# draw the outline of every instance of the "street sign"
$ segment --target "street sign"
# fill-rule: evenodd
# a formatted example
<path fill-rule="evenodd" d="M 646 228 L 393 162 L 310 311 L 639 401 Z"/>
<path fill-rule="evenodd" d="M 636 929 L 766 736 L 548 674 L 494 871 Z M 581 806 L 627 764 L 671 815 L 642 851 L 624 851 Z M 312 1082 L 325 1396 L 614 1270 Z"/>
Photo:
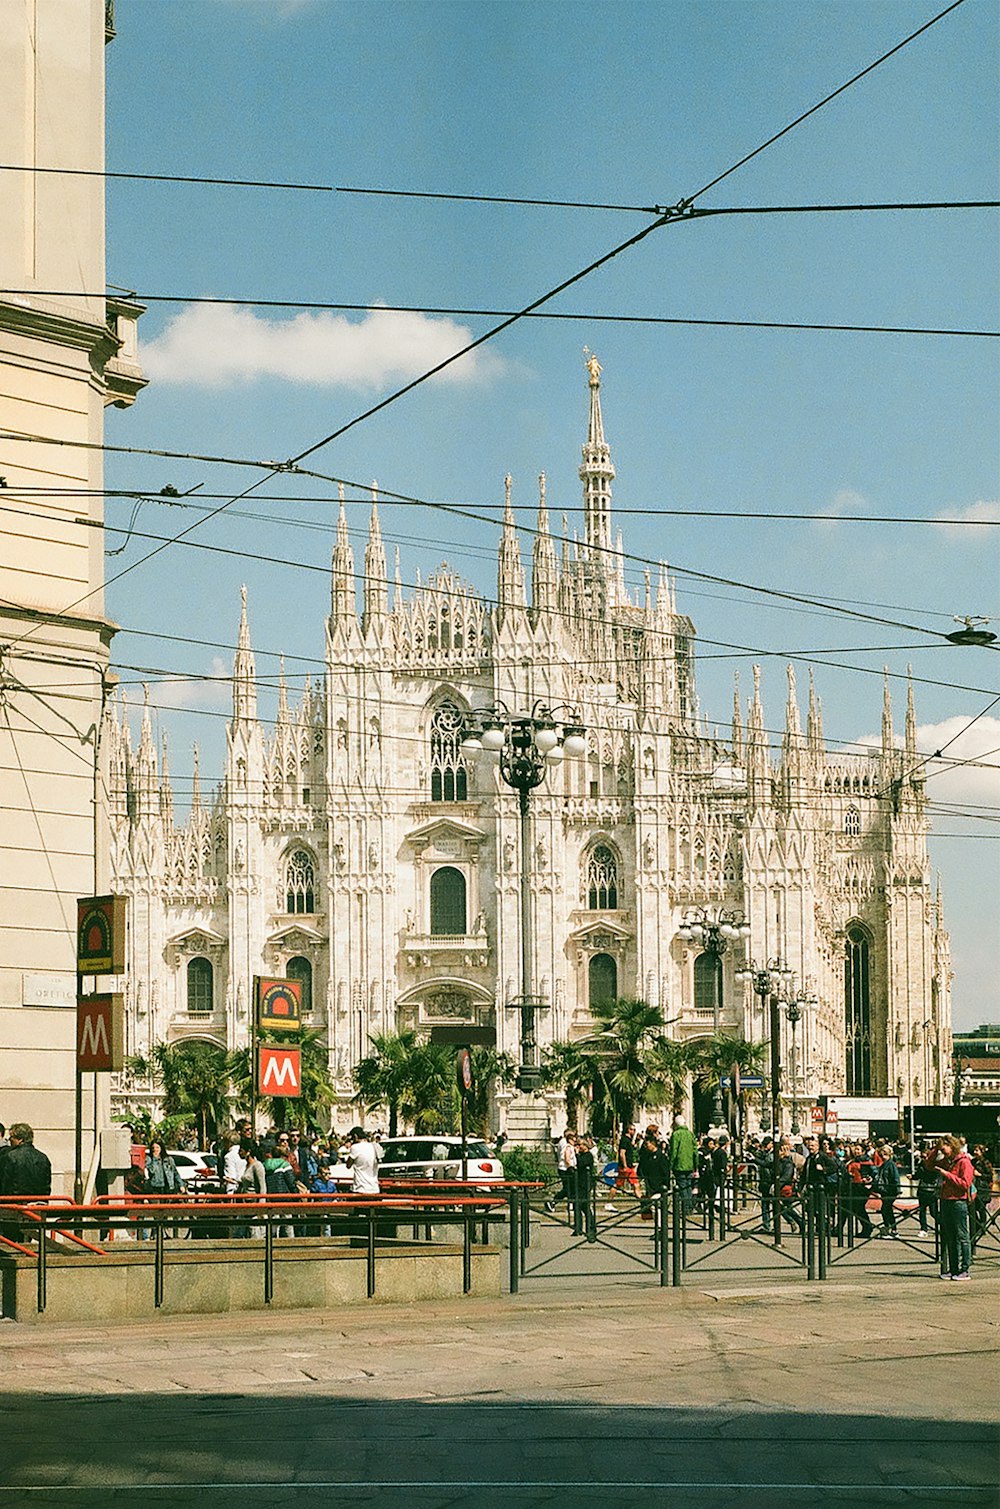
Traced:
<path fill-rule="evenodd" d="M 126 899 L 122 896 L 98 896 L 77 899 L 77 973 L 87 975 L 122 974 L 125 968 Z"/>
<path fill-rule="evenodd" d="M 301 1054 L 299 1048 L 288 1048 L 271 1045 L 261 1045 L 259 1049 L 258 1082 L 259 1094 L 270 1096 L 298 1097 L 301 1093 Z"/>
<path fill-rule="evenodd" d="M 473 1077 L 471 1055 L 467 1047 L 459 1047 L 456 1056 L 456 1074 L 459 1091 L 464 1096 L 471 1092 L 473 1085 Z"/>
<path fill-rule="evenodd" d="M 496 1030 L 492 1027 L 466 1026 L 434 1026 L 430 1028 L 429 1040 L 433 1043 L 456 1047 L 477 1045 L 493 1047 L 496 1045 Z"/>
<path fill-rule="evenodd" d="M 749 1075 L 741 1073 L 739 1080 L 740 1090 L 762 1088 L 764 1084 L 764 1077 L 760 1075 Z M 731 1076 L 721 1076 L 721 1086 L 728 1089 L 731 1085 Z"/>
<path fill-rule="evenodd" d="M 124 1066 L 124 997 L 120 993 L 77 997 L 77 1067 L 79 1071 L 105 1072 L 121 1070 Z"/>
<path fill-rule="evenodd" d="M 302 988 L 301 981 L 294 979 L 279 979 L 255 977 L 255 997 L 258 1028 L 281 1032 L 297 1032 L 301 1024 L 301 1008 Z"/>

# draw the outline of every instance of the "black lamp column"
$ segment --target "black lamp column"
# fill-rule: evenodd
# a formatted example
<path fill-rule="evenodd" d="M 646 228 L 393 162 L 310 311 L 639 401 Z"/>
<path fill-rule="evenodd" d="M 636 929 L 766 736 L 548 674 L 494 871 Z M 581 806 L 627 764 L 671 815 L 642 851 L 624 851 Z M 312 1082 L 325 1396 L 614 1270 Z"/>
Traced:
<path fill-rule="evenodd" d="M 542 783 L 550 767 L 560 764 L 564 756 L 579 757 L 586 749 L 583 727 L 576 720 L 563 722 L 554 715 L 561 710 L 536 702 L 528 715 L 512 715 L 502 702 L 488 709 L 472 711 L 466 724 L 460 748 L 469 756 L 484 751 L 499 754 L 499 770 L 505 785 L 518 792 L 520 821 L 520 997 L 508 1004 L 520 1010 L 520 1044 L 521 1060 L 517 1087 L 525 1093 L 535 1093 L 542 1083 L 535 1023 L 536 1013 L 545 1003 L 534 993 L 531 919 L 530 824 L 530 793 Z"/>
<path fill-rule="evenodd" d="M 721 1028 L 722 994 L 722 957 L 729 942 L 749 938 L 751 929 L 743 913 L 719 909 L 714 915 L 706 908 L 698 906 L 686 910 L 678 935 L 683 940 L 701 943 L 705 951 L 713 957 L 713 1032 L 717 1039 Z M 713 1102 L 713 1119 L 716 1126 L 721 1124 L 723 1112 L 722 1107 L 721 1078 L 717 1076 Z"/>

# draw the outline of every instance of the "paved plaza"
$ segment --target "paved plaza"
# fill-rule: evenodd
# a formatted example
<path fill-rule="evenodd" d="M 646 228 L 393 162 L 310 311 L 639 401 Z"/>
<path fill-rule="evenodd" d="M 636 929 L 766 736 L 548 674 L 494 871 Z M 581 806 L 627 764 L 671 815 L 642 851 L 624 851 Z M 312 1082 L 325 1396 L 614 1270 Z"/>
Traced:
<path fill-rule="evenodd" d="M 602 1243 L 566 1253 L 563 1229 L 535 1224 L 529 1273 L 518 1295 L 410 1306 L 372 1304 L 312 1313 L 270 1311 L 243 1317 L 173 1318 L 118 1329 L 2 1324 L 5 1426 L 0 1444 L 0 1506 L 197 1505 L 209 1509 L 372 1504 L 394 1509 L 601 1505 L 713 1509 L 813 1503 L 832 1509 L 893 1505 L 997 1505 L 998 1464 L 1000 1272 L 986 1258 L 970 1284 L 941 1283 L 926 1256 L 895 1243 L 874 1243 L 865 1263 L 835 1265 L 825 1283 L 809 1282 L 755 1242 L 744 1242 L 685 1272 L 681 1289 L 659 1288 L 656 1275 L 614 1250 L 653 1244 L 635 1221 L 625 1236 L 602 1226 Z"/>

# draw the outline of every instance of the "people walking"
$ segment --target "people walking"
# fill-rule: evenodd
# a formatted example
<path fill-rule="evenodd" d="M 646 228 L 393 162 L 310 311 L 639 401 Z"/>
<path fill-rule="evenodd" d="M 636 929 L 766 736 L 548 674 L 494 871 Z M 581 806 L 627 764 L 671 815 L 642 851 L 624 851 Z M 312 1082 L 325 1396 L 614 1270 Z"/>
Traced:
<path fill-rule="evenodd" d="M 941 1278 L 956 1281 L 969 1281 L 972 1253 L 970 1230 L 970 1196 L 974 1180 L 973 1164 L 962 1139 L 955 1134 L 940 1139 L 936 1156 L 936 1162 L 940 1178 L 939 1211 L 941 1246 Z"/>
<path fill-rule="evenodd" d="M 877 1236 L 892 1239 L 898 1238 L 895 1211 L 895 1201 L 901 1190 L 901 1181 L 891 1145 L 885 1144 L 879 1149 L 881 1161 L 873 1181 L 873 1190 L 880 1197 L 882 1229 Z"/>
<path fill-rule="evenodd" d="M 681 1116 L 675 1116 L 673 1124 L 668 1153 L 670 1169 L 681 1203 L 684 1215 L 689 1217 L 693 1208 L 693 1184 L 694 1172 L 697 1165 L 697 1141 Z"/>
<path fill-rule="evenodd" d="M 356 1126 L 349 1132 L 350 1148 L 346 1161 L 352 1169 L 352 1192 L 356 1194 L 369 1195 L 376 1195 L 380 1193 L 378 1170 L 382 1157 L 381 1147 L 371 1140 L 363 1128 Z"/>
<path fill-rule="evenodd" d="M 639 1177 L 636 1165 L 636 1126 L 630 1125 L 623 1129 L 619 1139 L 617 1153 L 618 1171 L 615 1183 L 615 1191 L 623 1191 L 627 1189 L 638 1198 L 640 1194 Z"/>
<path fill-rule="evenodd" d="M 51 1164 L 48 1156 L 34 1146 L 34 1133 L 30 1124 L 18 1122 L 9 1127 L 9 1143 L 0 1157 L 0 1196 L 44 1197 L 51 1194 Z M 0 1235 L 15 1241 L 24 1241 L 25 1235 L 21 1221 L 0 1224 Z"/>
<path fill-rule="evenodd" d="M 924 1150 L 918 1159 L 914 1175 L 918 1202 L 918 1217 L 919 1235 L 926 1236 L 931 1235 L 931 1223 L 937 1224 L 938 1194 L 940 1181 L 937 1163 L 937 1146 L 933 1145 Z"/>
<path fill-rule="evenodd" d="M 554 1213 L 558 1200 L 565 1200 L 568 1210 L 575 1198 L 576 1166 L 576 1134 L 568 1127 L 559 1143 L 557 1154 L 557 1171 L 560 1181 L 560 1189 L 556 1194 L 545 1202 L 545 1209 L 549 1214 Z"/>

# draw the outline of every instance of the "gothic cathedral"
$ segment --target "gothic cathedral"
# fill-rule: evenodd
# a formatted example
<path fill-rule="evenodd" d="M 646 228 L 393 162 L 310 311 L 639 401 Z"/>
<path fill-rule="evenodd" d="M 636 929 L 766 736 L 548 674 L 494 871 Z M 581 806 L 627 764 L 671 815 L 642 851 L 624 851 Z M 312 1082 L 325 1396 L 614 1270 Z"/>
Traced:
<path fill-rule="evenodd" d="M 729 739 L 710 733 L 697 713 L 693 622 L 681 612 L 666 568 L 633 599 L 626 587 L 621 539 L 612 537 L 611 486 L 615 473 L 603 426 L 599 365 L 590 360 L 588 436 L 582 449 L 583 539 L 553 539 L 541 480 L 528 591 L 507 480 L 495 602 L 487 602 L 445 565 L 410 593 L 390 581 L 374 499 L 358 604 L 343 500 L 333 550 L 324 680 L 290 707 L 283 680 L 274 729 L 260 725 L 246 593 L 241 612 L 225 775 L 215 797 L 175 825 L 169 777 L 159 766 L 147 709 L 135 750 L 121 708 L 107 725 L 113 888 L 131 899 L 127 1051 L 148 1054 L 155 1043 L 197 1037 L 233 1048 L 247 1043 L 253 975 L 293 976 L 302 981 L 306 1021 L 326 1038 L 332 1075 L 345 1105 L 353 1093 L 351 1073 L 375 1033 L 463 1024 L 494 1028 L 497 1046 L 518 1058 L 522 895 L 518 797 L 488 760 L 462 754 L 461 727 L 472 709 L 569 709 L 586 731 L 586 756 L 555 764 L 531 798 L 527 907 L 540 1045 L 586 1033 L 595 1001 L 633 995 L 658 1006 L 680 1040 L 722 1030 L 760 1041 L 769 1034 L 760 998 L 734 975 L 745 965 L 783 959 L 813 1002 L 799 1026 L 796 1099 L 823 1093 L 891 1094 L 921 1104 L 950 1098 L 950 966 L 940 895 L 932 890 L 912 688 L 898 745 L 886 687 L 880 749 L 831 759 L 824 748 L 819 699 L 810 683 L 804 733 L 791 667 L 780 745 L 771 750 L 757 672 L 745 717 L 737 684 Z M 750 935 L 712 952 L 682 932 L 692 912 L 744 920 Z M 500 1096 L 498 1119 L 516 1137 L 529 1110 L 516 1092 Z M 560 1110 L 554 1096 L 545 1108 L 553 1126 Z"/>

